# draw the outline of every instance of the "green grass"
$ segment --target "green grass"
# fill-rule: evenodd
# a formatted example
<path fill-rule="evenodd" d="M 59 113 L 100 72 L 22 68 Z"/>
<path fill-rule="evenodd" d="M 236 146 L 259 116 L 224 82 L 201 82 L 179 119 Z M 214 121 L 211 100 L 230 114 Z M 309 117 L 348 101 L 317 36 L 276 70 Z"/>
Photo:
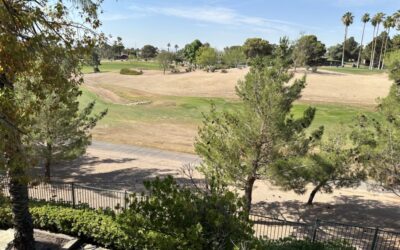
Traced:
<path fill-rule="evenodd" d="M 370 70 L 367 68 L 360 68 L 344 67 L 326 66 L 322 67 L 321 68 L 321 69 L 330 71 L 334 72 L 352 74 L 363 75 L 367 75 L 380 74 L 385 72 L 384 70 L 380 70 L 376 69 Z"/>
<path fill-rule="evenodd" d="M 160 66 L 157 62 L 147 61 L 102 61 L 100 67 L 99 66 L 100 72 L 119 72 L 121 69 L 126 68 L 133 68 L 147 70 L 160 70 Z M 85 65 L 82 69 L 83 74 L 84 73 L 93 73 L 93 68 L 90 66 Z"/>
<path fill-rule="evenodd" d="M 113 104 L 105 102 L 93 93 L 83 89 L 83 95 L 81 99 L 82 106 L 93 100 L 97 100 L 96 111 L 100 111 L 106 108 L 109 108 L 109 113 L 99 124 L 111 126 L 115 125 L 120 126 L 125 123 L 127 124 L 133 121 L 138 121 L 151 123 L 158 122 L 162 122 L 178 124 L 201 124 L 202 114 L 208 112 L 213 101 L 219 110 L 231 110 L 235 108 L 240 108 L 240 102 L 231 100 L 227 100 L 220 98 L 184 97 L 164 96 L 150 97 L 146 99 L 153 102 L 149 104 L 128 106 L 130 105 Z M 353 123 L 356 116 L 362 113 L 378 118 L 375 112 L 362 108 L 325 104 L 317 104 L 312 106 L 316 107 L 317 111 L 315 119 L 310 129 L 314 129 L 324 125 L 327 133 L 335 133 L 343 125 L 345 126 Z M 298 103 L 294 105 L 292 112 L 295 117 L 299 117 L 309 105 L 307 104 Z"/>

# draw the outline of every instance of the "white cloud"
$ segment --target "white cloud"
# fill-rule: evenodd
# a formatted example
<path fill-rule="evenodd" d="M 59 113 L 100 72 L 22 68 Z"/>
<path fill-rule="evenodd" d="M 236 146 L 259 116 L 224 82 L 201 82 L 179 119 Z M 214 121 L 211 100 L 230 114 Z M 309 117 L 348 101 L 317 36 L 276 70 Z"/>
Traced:
<path fill-rule="evenodd" d="M 233 9 L 228 8 L 208 6 L 196 7 L 183 7 L 179 6 L 175 7 L 161 7 L 132 5 L 130 9 L 140 14 L 154 14 L 181 18 L 206 23 L 210 23 L 234 26 L 243 26 L 253 30 L 264 31 L 270 30 L 284 34 L 289 34 L 298 33 L 298 29 L 317 29 L 317 28 L 302 25 L 281 20 L 268 19 L 260 17 L 242 15 Z"/>

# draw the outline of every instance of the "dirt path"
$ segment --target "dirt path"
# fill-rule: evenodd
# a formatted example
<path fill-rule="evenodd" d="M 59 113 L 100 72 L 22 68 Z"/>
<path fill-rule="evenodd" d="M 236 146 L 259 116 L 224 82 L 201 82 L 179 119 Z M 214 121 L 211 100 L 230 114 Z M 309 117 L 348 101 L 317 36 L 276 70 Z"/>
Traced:
<path fill-rule="evenodd" d="M 107 73 L 85 75 L 85 84 L 94 87 L 104 84 L 111 84 L 113 85 L 161 95 L 210 97 L 237 98 L 234 90 L 238 80 L 243 79 L 249 69 L 230 69 L 228 73 L 224 74 L 219 72 L 213 73 L 207 73 L 199 70 L 191 73 L 171 74 L 163 75 L 161 71 L 145 71 L 143 75 L 135 76 L 128 76 L 113 72 Z M 366 75 L 358 75 L 335 73 L 321 70 L 317 73 L 307 73 L 307 86 L 303 93 L 302 101 L 311 102 L 336 103 L 368 106 L 375 105 L 377 97 L 382 97 L 387 95 L 391 83 L 386 74 Z M 99 90 L 97 94 L 105 94 L 107 99 L 118 101 L 115 96 L 109 96 Z M 301 77 L 305 71 L 298 71 L 295 77 Z"/>

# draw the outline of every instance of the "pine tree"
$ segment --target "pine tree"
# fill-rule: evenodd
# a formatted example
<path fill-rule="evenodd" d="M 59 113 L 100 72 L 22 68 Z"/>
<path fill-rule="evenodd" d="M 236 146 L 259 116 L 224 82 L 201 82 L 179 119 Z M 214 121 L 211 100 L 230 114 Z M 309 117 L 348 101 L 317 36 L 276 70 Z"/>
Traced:
<path fill-rule="evenodd" d="M 293 79 L 293 74 L 288 72 L 288 67 L 279 57 L 266 63 L 261 59 L 256 59 L 250 71 L 246 76 L 244 81 L 239 81 L 235 91 L 244 104 L 240 107 L 232 111 L 218 111 L 214 105 L 210 112 L 204 116 L 204 120 L 195 143 L 195 150 L 201 157 L 203 162 L 199 169 L 207 178 L 215 180 L 221 185 L 231 185 L 244 190 L 244 195 L 247 212 L 250 212 L 253 188 L 255 181 L 267 178 L 271 166 L 277 161 L 286 158 L 301 157 L 307 153 L 311 143 L 322 135 L 323 131 L 322 127 L 313 132 L 311 136 L 307 136 L 305 131 L 312 123 L 316 110 L 311 107 L 307 108 L 301 118 L 294 118 L 291 112 L 293 102 L 299 99 L 302 90 L 306 83 L 305 77 L 294 80 L 292 84 L 288 84 Z"/>
<path fill-rule="evenodd" d="M 62 99 L 62 94 L 53 92 L 48 94 L 39 113 L 35 118 L 35 123 L 32 134 L 35 146 L 34 146 L 36 153 L 44 163 L 44 176 L 47 181 L 50 181 L 51 175 L 51 169 L 52 165 L 65 160 L 71 160 L 83 155 L 86 151 L 87 146 L 91 144 L 91 137 L 90 130 L 94 128 L 99 120 L 107 114 L 107 109 L 98 114 L 92 115 L 95 106 L 95 102 L 90 103 L 80 111 L 78 99 L 82 93 L 77 86 L 71 86 L 64 95 L 68 96 Z"/>
<path fill-rule="evenodd" d="M 331 193 L 335 188 L 352 187 L 358 186 L 362 180 L 366 179 L 366 173 L 361 165 L 353 163 L 353 149 L 346 146 L 347 138 L 345 134 L 338 133 L 323 141 L 319 142 L 307 157 L 299 159 L 294 158 L 289 160 L 283 159 L 272 166 L 271 172 L 273 183 L 281 187 L 285 190 L 292 190 L 299 194 L 304 194 L 307 190 L 308 183 L 313 186 L 308 199 L 307 204 L 312 205 L 316 194 L 319 192 Z"/>

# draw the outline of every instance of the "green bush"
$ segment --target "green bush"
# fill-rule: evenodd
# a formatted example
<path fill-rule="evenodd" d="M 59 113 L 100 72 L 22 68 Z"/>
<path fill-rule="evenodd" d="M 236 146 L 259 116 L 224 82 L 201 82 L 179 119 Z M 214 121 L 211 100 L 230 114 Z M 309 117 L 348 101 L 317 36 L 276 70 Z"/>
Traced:
<path fill-rule="evenodd" d="M 127 75 L 142 75 L 143 73 L 143 71 L 142 70 L 138 71 L 133 69 L 126 68 L 123 68 L 120 70 L 120 74 Z"/>
<path fill-rule="evenodd" d="M 119 218 L 128 227 L 129 235 L 134 234 L 139 231 L 133 227 L 145 228 L 146 232 L 136 236 L 141 246 L 147 249 L 233 249 L 234 245 L 242 241 L 248 241 L 253 239 L 253 231 L 251 226 L 243 212 L 243 203 L 234 193 L 226 191 L 220 193 L 216 190 L 202 191 L 179 187 L 170 176 L 162 180 L 157 179 L 152 182 L 145 182 L 145 186 L 151 196 L 146 200 L 139 200 L 135 199 L 129 207 Z"/>
<path fill-rule="evenodd" d="M 135 240 L 124 232 L 113 216 L 102 213 L 98 211 L 83 209 L 75 209 L 63 206 L 45 205 L 39 205 L 31 204 L 30 210 L 35 228 L 47 230 L 57 233 L 61 233 L 79 237 L 85 241 L 100 245 L 114 249 L 134 249 Z M 12 215 L 10 207 L 4 206 L 0 208 L 0 228 L 6 229 L 12 227 Z"/>

